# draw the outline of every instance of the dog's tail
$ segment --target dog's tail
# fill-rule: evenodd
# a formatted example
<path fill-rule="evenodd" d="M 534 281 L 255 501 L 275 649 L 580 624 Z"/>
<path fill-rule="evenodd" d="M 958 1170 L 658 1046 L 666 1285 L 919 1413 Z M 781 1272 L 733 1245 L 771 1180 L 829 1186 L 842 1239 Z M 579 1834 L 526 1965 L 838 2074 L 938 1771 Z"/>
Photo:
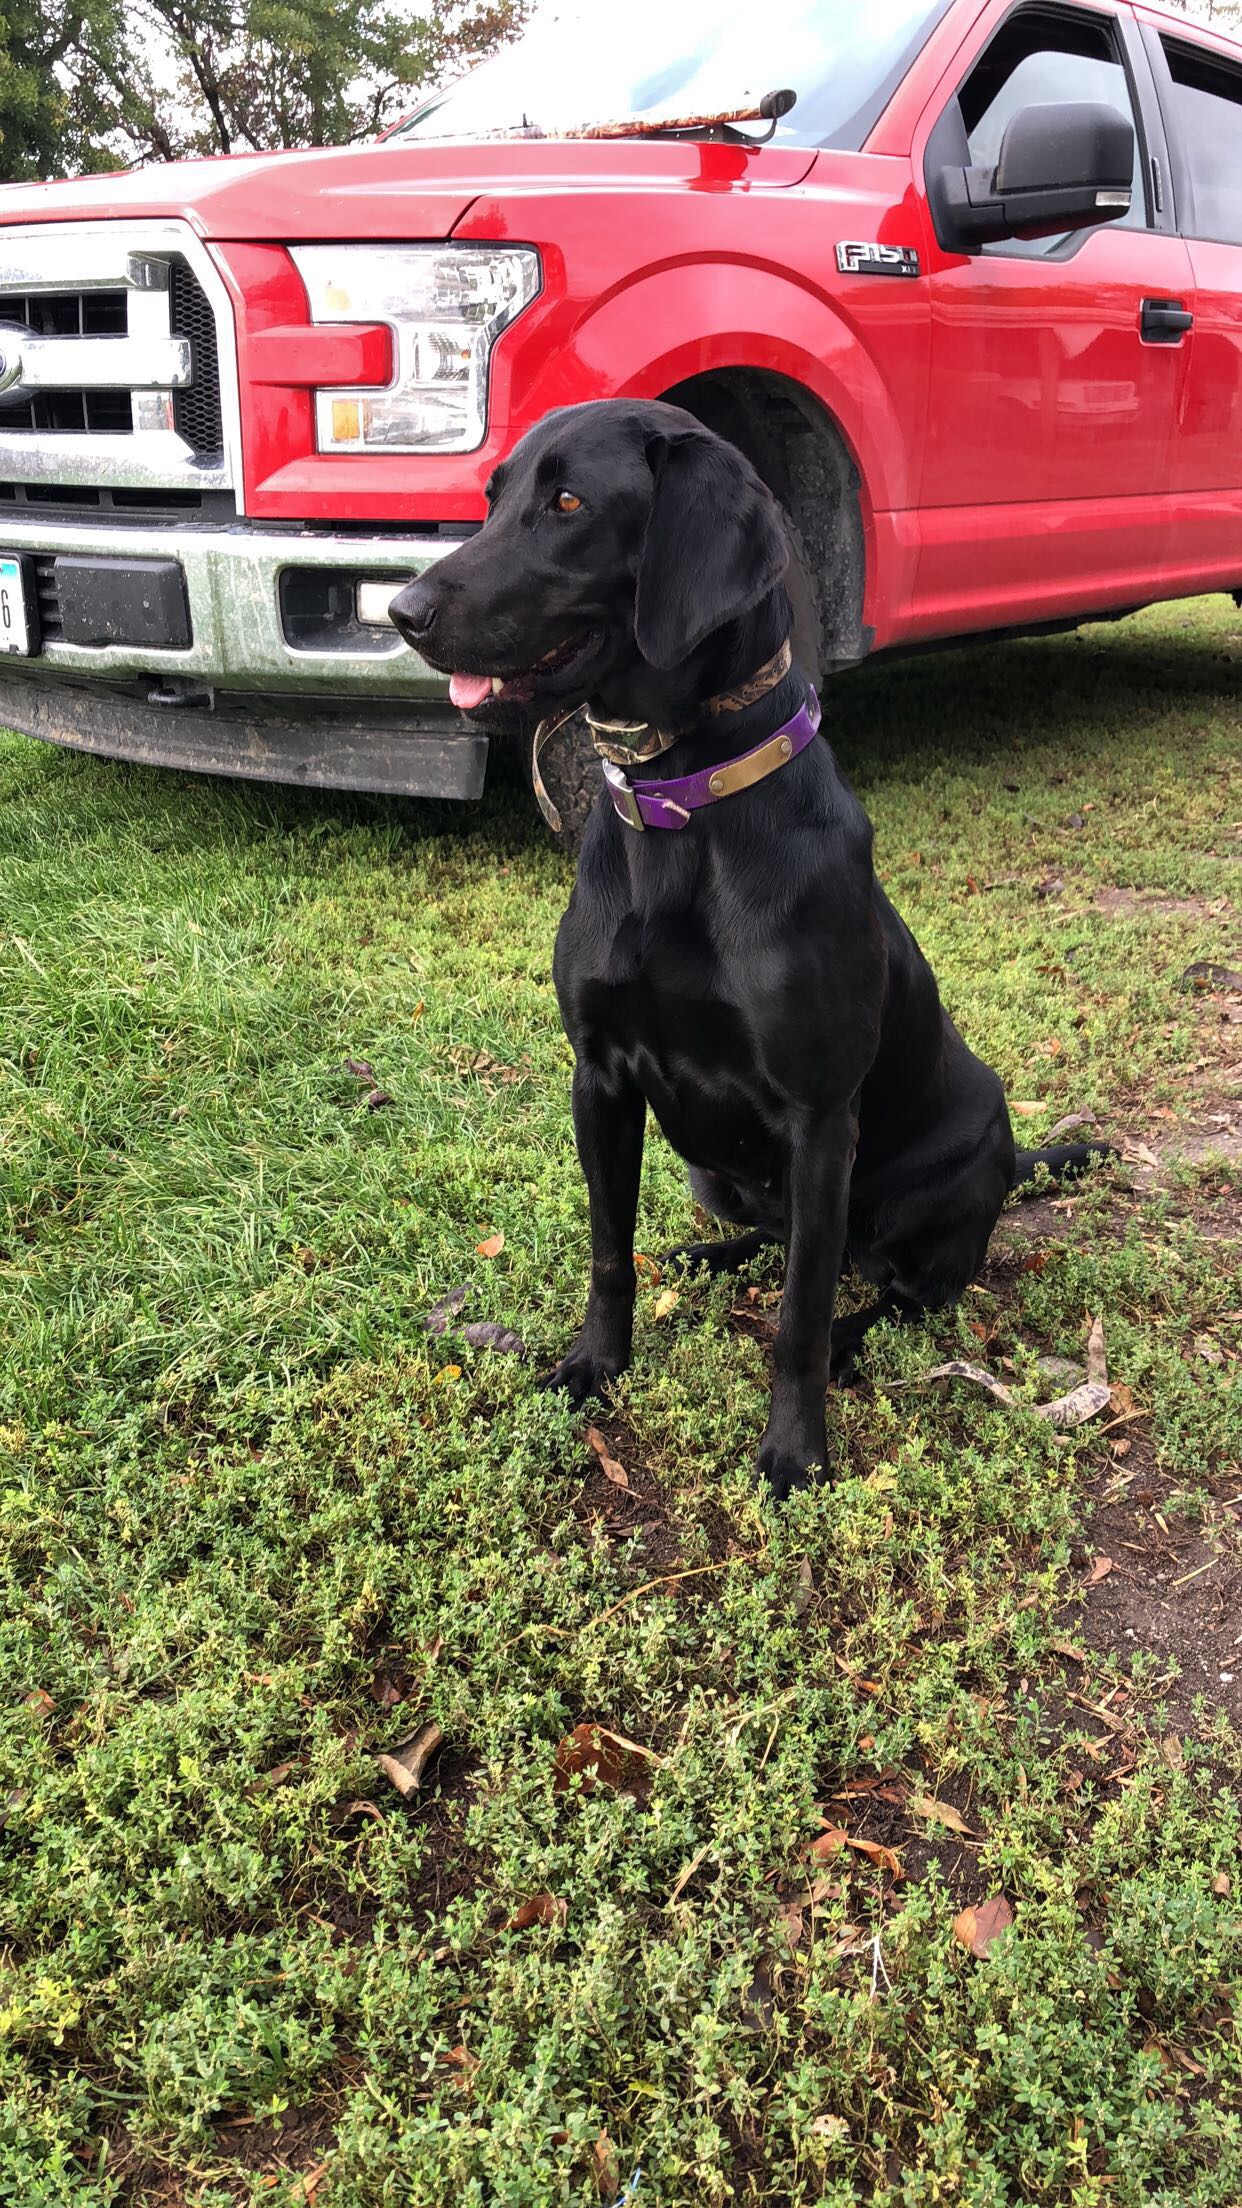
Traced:
<path fill-rule="evenodd" d="M 1044 1166 L 1053 1180 L 1058 1183 L 1077 1178 L 1093 1164 L 1117 1155 L 1116 1147 L 1103 1141 L 1090 1143 L 1067 1143 L 1034 1150 L 1020 1149 L 1016 1152 L 1014 1175 L 1011 1188 L 1017 1192 L 1032 1186 L 1039 1167 Z"/>

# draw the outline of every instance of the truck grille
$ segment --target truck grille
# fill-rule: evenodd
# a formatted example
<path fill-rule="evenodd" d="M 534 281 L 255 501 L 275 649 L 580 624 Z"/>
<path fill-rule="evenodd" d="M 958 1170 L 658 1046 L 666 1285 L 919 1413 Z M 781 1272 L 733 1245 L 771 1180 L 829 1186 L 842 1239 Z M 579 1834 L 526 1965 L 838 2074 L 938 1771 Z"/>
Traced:
<path fill-rule="evenodd" d="M 209 492 L 228 488 L 233 480 L 222 361 L 233 376 L 232 333 L 224 292 L 206 256 L 182 225 L 103 223 L 0 230 L 0 480 L 26 487 L 28 497 L 57 500 L 62 488 Z"/>
<path fill-rule="evenodd" d="M 211 307 L 191 268 L 180 258 L 171 264 L 171 325 L 174 335 L 190 340 L 193 380 L 190 386 L 174 395 L 174 418 L 176 428 L 196 453 L 219 454 L 223 447 L 223 425 L 215 322 Z"/>

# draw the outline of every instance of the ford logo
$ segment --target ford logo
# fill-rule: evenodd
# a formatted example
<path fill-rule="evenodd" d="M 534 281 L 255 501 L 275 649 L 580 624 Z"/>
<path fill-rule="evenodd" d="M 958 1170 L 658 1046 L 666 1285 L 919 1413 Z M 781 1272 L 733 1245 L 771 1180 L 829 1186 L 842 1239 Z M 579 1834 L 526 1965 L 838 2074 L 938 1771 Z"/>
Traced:
<path fill-rule="evenodd" d="M 7 392 L 19 383 L 22 375 L 22 360 L 20 352 L 16 347 L 5 345 L 0 347 L 0 394 Z"/>

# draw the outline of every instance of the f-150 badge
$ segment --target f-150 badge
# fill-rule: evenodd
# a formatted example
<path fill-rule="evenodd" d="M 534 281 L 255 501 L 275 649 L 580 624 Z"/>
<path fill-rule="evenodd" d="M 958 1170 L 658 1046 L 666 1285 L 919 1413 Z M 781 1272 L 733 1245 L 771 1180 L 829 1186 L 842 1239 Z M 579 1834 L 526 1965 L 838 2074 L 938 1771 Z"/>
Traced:
<path fill-rule="evenodd" d="M 916 278 L 920 275 L 919 253 L 914 249 L 871 242 L 843 242 L 836 245 L 837 268 L 842 274 Z"/>

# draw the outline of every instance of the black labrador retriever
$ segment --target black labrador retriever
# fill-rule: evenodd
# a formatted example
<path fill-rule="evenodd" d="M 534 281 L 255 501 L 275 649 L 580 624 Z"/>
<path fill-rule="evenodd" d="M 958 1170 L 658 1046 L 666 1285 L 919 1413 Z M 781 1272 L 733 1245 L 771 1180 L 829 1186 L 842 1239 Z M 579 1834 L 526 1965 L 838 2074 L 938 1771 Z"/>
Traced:
<path fill-rule="evenodd" d="M 1001 1081 L 965 1044 L 941 1004 L 932 971 L 874 875 L 871 824 L 816 730 L 815 694 L 788 654 L 787 550 L 775 501 L 743 455 L 678 409 L 663 403 L 607 400 L 556 411 L 528 433 L 490 479 L 486 525 L 394 601 L 395 624 L 431 665 L 452 673 L 453 699 L 485 725 L 518 704 L 548 716 L 586 702 L 606 774 L 557 941 L 553 978 L 574 1056 L 573 1119 L 590 1205 L 592 1268 L 585 1324 L 549 1380 L 579 1401 L 599 1393 L 629 1362 L 635 1297 L 634 1234 L 647 1106 L 684 1160 L 700 1204 L 747 1233 L 678 1253 L 715 1271 L 741 1266 L 769 1241 L 785 1244 L 785 1282 L 760 1470 L 782 1498 L 827 1468 L 825 1398 L 829 1377 L 847 1378 L 868 1327 L 950 1305 L 978 1272 L 1004 1199 L 1043 1162 L 1055 1176 L 1079 1171 L 1095 1152 L 1085 1144 L 1016 1152 Z M 839 1273 L 847 1260 L 877 1292 L 872 1303 L 833 1324 Z"/>

